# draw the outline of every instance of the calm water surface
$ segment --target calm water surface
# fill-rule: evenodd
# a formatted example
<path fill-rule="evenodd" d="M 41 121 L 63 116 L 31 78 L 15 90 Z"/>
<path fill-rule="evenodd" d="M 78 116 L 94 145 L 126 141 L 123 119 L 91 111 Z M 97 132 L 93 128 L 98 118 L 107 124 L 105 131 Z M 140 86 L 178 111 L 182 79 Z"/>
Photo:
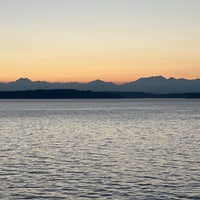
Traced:
<path fill-rule="evenodd" d="M 89 199 L 171 199 L 200 199 L 200 100 L 170 100 L 147 100 L 142 100 L 0 100 L 0 199 L 76 199 L 80 200 Z"/>

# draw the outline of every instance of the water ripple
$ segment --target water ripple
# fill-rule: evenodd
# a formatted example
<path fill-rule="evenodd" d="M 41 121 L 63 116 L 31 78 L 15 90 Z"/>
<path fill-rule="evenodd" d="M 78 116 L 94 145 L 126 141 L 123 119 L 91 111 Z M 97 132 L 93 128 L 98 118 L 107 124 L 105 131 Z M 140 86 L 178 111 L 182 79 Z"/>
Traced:
<path fill-rule="evenodd" d="M 0 199 L 12 199 L 103 199 L 125 199 L 129 200 L 136 199 L 200 199 L 200 137 L 199 133 L 200 127 L 200 102 L 195 100 L 87 100 L 79 100 L 75 101 L 67 100 L 35 100 L 15 100 L 6 102 L 2 100 L 0 106 Z"/>

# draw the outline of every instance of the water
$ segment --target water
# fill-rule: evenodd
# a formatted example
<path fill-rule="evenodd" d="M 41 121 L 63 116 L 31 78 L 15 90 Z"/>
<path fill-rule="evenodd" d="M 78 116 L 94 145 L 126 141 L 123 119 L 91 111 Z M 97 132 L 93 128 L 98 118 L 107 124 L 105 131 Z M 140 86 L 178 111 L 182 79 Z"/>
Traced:
<path fill-rule="evenodd" d="M 117 199 L 200 199 L 200 100 L 195 100 L 160 99 L 155 100 L 0 100 L 0 199 L 82 199 Z"/>

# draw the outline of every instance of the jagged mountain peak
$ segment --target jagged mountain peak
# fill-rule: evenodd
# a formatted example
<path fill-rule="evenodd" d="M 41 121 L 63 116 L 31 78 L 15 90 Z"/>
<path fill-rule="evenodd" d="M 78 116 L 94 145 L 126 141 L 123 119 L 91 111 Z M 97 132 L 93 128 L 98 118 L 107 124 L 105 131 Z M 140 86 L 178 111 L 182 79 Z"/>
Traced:
<path fill-rule="evenodd" d="M 14 82 L 17 83 L 24 83 L 22 84 L 27 83 L 31 83 L 33 82 L 29 79 L 27 78 L 20 78 Z"/>
<path fill-rule="evenodd" d="M 107 83 L 99 79 L 96 79 L 96 80 L 89 82 L 92 83 L 97 83 L 95 84 L 103 83 Z"/>
<path fill-rule="evenodd" d="M 144 77 L 137 80 L 140 81 L 147 81 L 145 80 L 149 81 L 147 80 L 152 80 L 155 81 L 153 80 L 158 81 L 167 80 L 165 77 L 161 76 L 152 76 L 150 77 Z"/>

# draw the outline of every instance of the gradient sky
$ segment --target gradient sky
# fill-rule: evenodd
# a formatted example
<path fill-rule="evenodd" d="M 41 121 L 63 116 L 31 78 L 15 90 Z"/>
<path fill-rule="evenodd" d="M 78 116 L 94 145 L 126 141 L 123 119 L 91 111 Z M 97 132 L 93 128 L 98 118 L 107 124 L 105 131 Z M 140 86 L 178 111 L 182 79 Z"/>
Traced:
<path fill-rule="evenodd" d="M 33 80 L 59 81 L 64 82 L 72 81 L 87 82 L 98 78 L 106 81 L 125 82 L 134 80 L 140 77 L 145 77 L 155 75 L 162 75 L 168 77 L 176 77 L 195 78 L 200 77 L 200 0 L 0 0 L 0 81 L 9 81 L 17 79 L 21 77 L 27 77 Z"/>

